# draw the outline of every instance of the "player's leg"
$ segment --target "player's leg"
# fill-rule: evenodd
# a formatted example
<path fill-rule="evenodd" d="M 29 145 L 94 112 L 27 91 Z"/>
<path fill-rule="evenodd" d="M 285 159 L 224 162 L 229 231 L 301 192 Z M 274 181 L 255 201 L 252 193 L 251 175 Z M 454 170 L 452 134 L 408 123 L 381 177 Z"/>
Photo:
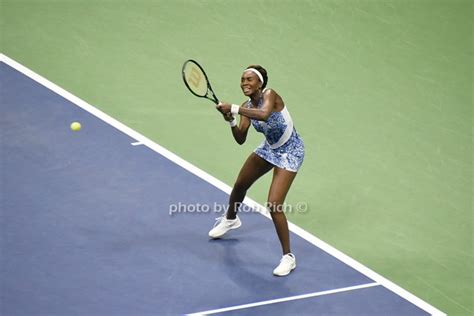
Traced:
<path fill-rule="evenodd" d="M 247 191 L 255 181 L 272 169 L 274 166 L 254 153 L 251 153 L 244 164 L 240 171 L 229 198 L 229 207 L 227 213 L 227 219 L 235 219 L 239 204 L 244 200 Z"/>
<path fill-rule="evenodd" d="M 248 158 L 241 169 L 229 198 L 229 203 L 227 213 L 221 218 L 219 218 L 214 227 L 209 232 L 209 236 L 212 238 L 218 238 L 222 236 L 231 229 L 239 228 L 241 225 L 240 219 L 236 215 L 239 206 L 244 199 L 247 191 L 254 182 L 274 167 L 274 166 L 258 156 L 253 152 Z"/>
<path fill-rule="evenodd" d="M 284 211 L 285 210 L 284 203 L 286 196 L 297 173 L 289 171 L 279 168 L 275 168 L 271 185 L 269 192 L 267 206 L 269 210 L 282 248 L 283 256 L 279 266 L 274 270 L 274 274 L 281 276 L 286 275 L 294 269 L 296 265 L 294 256 L 291 252 L 288 224 Z"/>

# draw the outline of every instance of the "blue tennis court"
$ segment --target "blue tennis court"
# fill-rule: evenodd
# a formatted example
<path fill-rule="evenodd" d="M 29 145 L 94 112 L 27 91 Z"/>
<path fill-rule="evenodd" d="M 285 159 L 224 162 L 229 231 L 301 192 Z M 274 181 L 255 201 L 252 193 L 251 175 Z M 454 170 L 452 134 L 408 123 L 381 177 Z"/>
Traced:
<path fill-rule="evenodd" d="M 225 205 L 229 196 L 225 188 L 215 179 L 178 158 L 147 139 L 2 55 L 0 64 L 2 177 L 0 287 L 2 315 L 181 315 L 185 314 L 268 315 L 443 315 L 443 313 L 366 268 L 328 248 L 323 249 L 317 246 L 318 239 L 292 225 L 292 248 L 297 257 L 297 268 L 289 277 L 275 278 L 271 272 L 281 255 L 272 224 L 268 218 L 257 212 L 241 212 L 242 227 L 220 240 L 209 240 L 207 233 L 218 214 L 213 211 L 214 205 Z M 73 132 L 68 128 L 71 121 L 80 121 L 83 127 L 80 132 Z M 170 212 L 176 205 L 196 207 L 188 212 Z"/>

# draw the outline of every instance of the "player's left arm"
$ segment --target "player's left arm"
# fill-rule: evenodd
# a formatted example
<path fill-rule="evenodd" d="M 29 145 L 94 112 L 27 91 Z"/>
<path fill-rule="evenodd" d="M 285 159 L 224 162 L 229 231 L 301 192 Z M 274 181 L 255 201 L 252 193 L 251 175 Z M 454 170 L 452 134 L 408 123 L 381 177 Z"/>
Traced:
<path fill-rule="evenodd" d="M 261 108 L 253 108 L 239 107 L 239 111 L 238 114 L 253 119 L 261 121 L 266 121 L 274 110 L 277 93 L 271 89 L 266 89 L 263 94 L 263 104 Z M 216 108 L 222 113 L 227 113 L 231 112 L 231 104 L 225 103 L 220 103 Z"/>

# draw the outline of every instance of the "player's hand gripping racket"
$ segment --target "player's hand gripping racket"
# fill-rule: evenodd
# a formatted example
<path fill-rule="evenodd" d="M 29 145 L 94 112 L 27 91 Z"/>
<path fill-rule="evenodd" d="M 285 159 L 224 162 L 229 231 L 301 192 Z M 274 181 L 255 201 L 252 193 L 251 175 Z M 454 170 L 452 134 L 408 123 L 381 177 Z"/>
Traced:
<path fill-rule="evenodd" d="M 190 92 L 199 97 L 205 98 L 213 102 L 217 105 L 219 102 L 211 86 L 207 76 L 205 72 L 201 66 L 197 62 L 193 60 L 188 60 L 183 64 L 182 71 L 182 76 L 185 84 L 190 91 Z"/>

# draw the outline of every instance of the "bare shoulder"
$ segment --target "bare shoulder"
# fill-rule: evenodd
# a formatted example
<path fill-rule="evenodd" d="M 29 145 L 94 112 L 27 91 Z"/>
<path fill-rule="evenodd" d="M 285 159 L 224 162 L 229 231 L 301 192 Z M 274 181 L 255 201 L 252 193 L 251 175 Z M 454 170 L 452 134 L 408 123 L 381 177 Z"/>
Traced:
<path fill-rule="evenodd" d="M 278 95 L 274 89 L 269 88 L 265 88 L 264 92 L 263 90 L 263 94 L 264 98 L 266 96 L 273 96 Z"/>
<path fill-rule="evenodd" d="M 276 111 L 280 111 L 283 107 L 284 105 L 283 100 L 279 94 L 273 89 L 267 88 L 263 93 L 264 99 L 268 99 L 272 101 L 270 102 L 274 102 Z"/>
<path fill-rule="evenodd" d="M 271 98 L 277 100 L 281 99 L 280 95 L 273 89 L 267 87 L 263 93 L 263 97 L 266 98 Z"/>

